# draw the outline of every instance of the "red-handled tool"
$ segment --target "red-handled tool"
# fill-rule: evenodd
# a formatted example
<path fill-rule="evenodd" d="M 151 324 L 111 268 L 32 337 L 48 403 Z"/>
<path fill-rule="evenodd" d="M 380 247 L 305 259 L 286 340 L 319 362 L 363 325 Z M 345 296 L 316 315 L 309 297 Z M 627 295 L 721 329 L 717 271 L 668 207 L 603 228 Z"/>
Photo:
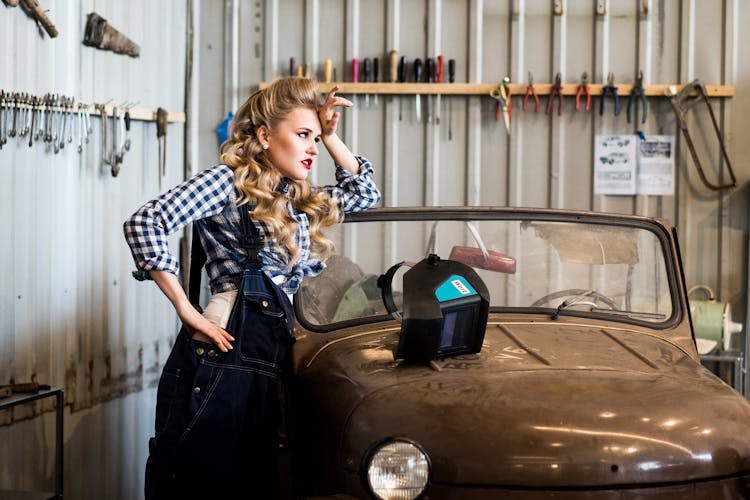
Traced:
<path fill-rule="evenodd" d="M 437 82 L 439 83 L 443 83 L 443 79 L 444 59 L 442 55 L 437 56 L 436 74 Z M 441 100 L 442 93 L 438 93 L 437 97 L 436 114 L 436 124 L 440 125 Z"/>
<path fill-rule="evenodd" d="M 495 121 L 499 121 L 500 110 L 502 109 L 503 118 L 507 134 L 510 134 L 510 121 L 512 109 L 512 103 L 509 85 L 510 81 L 510 78 L 506 76 L 498 86 L 490 91 L 490 96 L 496 100 L 494 110 Z"/>
<path fill-rule="evenodd" d="M 575 101 L 575 108 L 578 112 L 580 104 L 580 99 L 581 95 L 585 93 L 586 97 L 586 101 L 584 107 L 585 111 L 589 111 L 591 102 L 591 95 L 590 90 L 588 84 L 588 77 L 587 72 L 584 72 L 581 77 L 581 82 L 578 87 L 576 94 Z"/>
<path fill-rule="evenodd" d="M 548 100 L 546 108 L 546 114 L 550 114 L 553 106 L 553 102 L 556 97 L 558 101 L 558 116 L 561 115 L 563 102 L 562 93 L 561 73 L 558 72 L 555 77 L 555 81 L 552 87 Z"/>
<path fill-rule="evenodd" d="M 533 80 L 533 76 L 531 72 L 528 72 L 528 84 L 522 104 L 522 110 L 526 112 L 526 107 L 529 96 L 532 95 L 535 102 L 535 112 L 539 112 L 540 105 L 540 101 L 535 88 Z"/>

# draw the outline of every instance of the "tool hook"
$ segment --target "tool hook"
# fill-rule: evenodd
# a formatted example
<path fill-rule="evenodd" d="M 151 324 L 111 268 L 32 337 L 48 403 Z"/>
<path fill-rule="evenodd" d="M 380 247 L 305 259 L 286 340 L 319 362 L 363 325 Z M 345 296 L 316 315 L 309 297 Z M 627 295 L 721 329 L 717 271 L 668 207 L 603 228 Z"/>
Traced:
<path fill-rule="evenodd" d="M 552 87 L 548 100 L 546 108 L 546 114 L 550 113 L 552 109 L 554 99 L 557 98 L 558 102 L 558 116 L 561 115 L 563 102 L 562 95 L 562 91 L 561 74 L 562 73 L 558 72 L 555 77 L 555 82 Z"/>

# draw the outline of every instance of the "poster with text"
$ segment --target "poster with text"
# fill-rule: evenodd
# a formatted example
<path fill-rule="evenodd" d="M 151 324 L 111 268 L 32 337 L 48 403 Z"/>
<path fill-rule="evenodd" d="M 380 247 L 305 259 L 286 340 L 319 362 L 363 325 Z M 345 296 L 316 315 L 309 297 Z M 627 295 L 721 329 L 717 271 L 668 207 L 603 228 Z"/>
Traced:
<path fill-rule="evenodd" d="M 638 159 L 637 194 L 650 195 L 674 195 L 675 183 L 675 162 L 674 157 L 675 137 L 671 135 L 652 135 L 638 141 Z"/>
<path fill-rule="evenodd" d="M 594 194 L 599 195 L 636 195 L 636 179 L 637 147 L 638 137 L 633 135 L 597 135 L 595 139 L 594 180 Z"/>

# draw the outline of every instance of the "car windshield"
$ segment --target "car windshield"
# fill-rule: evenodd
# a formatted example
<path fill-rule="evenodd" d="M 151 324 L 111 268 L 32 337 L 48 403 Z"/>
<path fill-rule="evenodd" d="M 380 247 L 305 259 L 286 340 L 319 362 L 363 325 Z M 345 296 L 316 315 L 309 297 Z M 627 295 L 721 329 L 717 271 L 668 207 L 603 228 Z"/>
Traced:
<path fill-rule="evenodd" d="M 459 220 L 435 220 L 361 221 L 338 225 L 327 233 L 337 245 L 337 254 L 328 260 L 326 270 L 318 276 L 306 278 L 296 298 L 296 310 L 302 324 L 322 331 L 357 322 L 383 321 L 387 316 L 376 280 L 392 265 L 402 261 L 417 262 L 432 253 L 471 265 L 489 288 L 491 312 L 504 311 L 586 316 L 655 326 L 668 323 L 674 314 L 674 279 L 667 261 L 666 238 L 658 236 L 657 226 L 641 221 L 632 222 L 611 218 L 603 222 L 573 217 L 567 220 L 557 217 L 508 219 L 507 212 L 502 220 L 471 219 Z M 393 282 L 395 303 L 400 306 L 400 270 Z"/>

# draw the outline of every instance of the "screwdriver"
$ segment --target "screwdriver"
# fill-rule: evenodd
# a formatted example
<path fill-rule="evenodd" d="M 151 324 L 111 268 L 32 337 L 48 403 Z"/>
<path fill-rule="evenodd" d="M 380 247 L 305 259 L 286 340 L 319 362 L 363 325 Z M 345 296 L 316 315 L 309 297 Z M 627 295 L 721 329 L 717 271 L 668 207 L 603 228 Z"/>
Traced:
<path fill-rule="evenodd" d="M 419 58 L 415 58 L 413 65 L 414 73 L 414 77 L 415 83 L 419 84 L 422 79 L 422 60 Z M 417 93 L 415 97 L 415 114 L 417 122 L 421 122 L 421 96 Z"/>
<path fill-rule="evenodd" d="M 434 83 L 436 80 L 435 67 L 435 61 L 433 58 L 429 58 L 426 60 L 427 72 L 427 81 L 430 83 Z M 434 112 L 433 105 L 432 95 L 428 93 L 427 112 L 427 122 L 432 124 L 433 120 L 433 116 Z"/>
<path fill-rule="evenodd" d="M 325 83 L 331 83 L 332 71 L 332 60 L 330 59 L 326 59 L 324 63 L 324 73 Z"/>
<path fill-rule="evenodd" d="M 401 56 L 399 60 L 398 67 L 398 81 L 403 84 L 406 80 L 407 59 L 406 56 Z M 402 121 L 402 103 L 403 99 L 399 98 L 399 120 Z"/>
<path fill-rule="evenodd" d="M 442 55 L 437 56 L 437 64 L 436 73 L 437 83 L 443 83 L 443 62 L 444 60 Z M 441 100 L 441 93 L 438 93 L 437 97 L 436 116 L 436 124 L 440 125 Z"/>
<path fill-rule="evenodd" d="M 357 58 L 353 58 L 352 61 L 352 82 L 354 83 L 358 83 L 358 80 L 359 62 Z M 358 94 L 355 94 L 355 103 L 359 104 L 359 101 Z"/>
<path fill-rule="evenodd" d="M 372 81 L 372 63 L 370 58 L 366 57 L 363 64 L 364 66 L 364 82 L 368 83 Z M 365 96 L 365 106 L 369 109 L 369 103 L 370 95 L 368 92 Z"/>
<path fill-rule="evenodd" d="M 449 59 L 448 64 L 448 72 L 449 74 L 448 79 L 449 83 L 454 83 L 455 79 L 455 59 Z M 449 112 L 448 135 L 448 139 L 452 141 L 452 98 L 449 98 Z"/>
<path fill-rule="evenodd" d="M 398 51 L 392 50 L 389 54 L 389 81 L 394 84 L 397 80 L 397 71 L 398 55 Z M 390 102 L 392 102 L 393 98 L 392 96 Z"/>
<path fill-rule="evenodd" d="M 378 82 L 379 80 L 379 59 L 380 58 L 377 57 L 373 58 L 373 74 L 372 72 L 374 82 Z M 378 105 L 378 93 L 376 92 L 374 96 L 374 103 L 377 108 Z"/>

